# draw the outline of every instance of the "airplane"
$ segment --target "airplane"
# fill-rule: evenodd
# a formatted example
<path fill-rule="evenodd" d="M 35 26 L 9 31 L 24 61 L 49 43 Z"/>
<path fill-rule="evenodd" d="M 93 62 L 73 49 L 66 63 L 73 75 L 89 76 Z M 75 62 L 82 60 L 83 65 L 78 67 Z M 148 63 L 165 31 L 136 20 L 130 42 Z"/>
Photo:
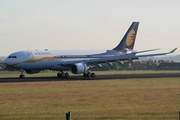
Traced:
<path fill-rule="evenodd" d="M 113 62 L 123 63 L 124 60 L 133 60 L 138 59 L 141 57 L 155 56 L 166 55 L 174 52 L 177 48 L 174 49 L 169 52 L 152 54 L 144 54 L 138 55 L 138 53 L 148 52 L 150 51 L 159 50 L 157 49 L 152 49 L 140 51 L 137 51 L 133 50 L 135 42 L 138 29 L 139 22 L 133 22 L 118 45 L 112 49 L 110 50 L 47 50 L 49 49 L 41 50 L 27 50 L 15 52 L 9 55 L 4 61 L 6 65 L 16 69 L 20 69 L 21 71 L 19 78 L 25 78 L 24 71 L 29 74 L 39 73 L 42 70 L 55 70 L 60 71 L 57 73 L 57 77 L 61 78 L 65 78 L 69 77 L 69 73 L 63 71 L 69 71 L 69 70 L 74 74 L 83 74 L 83 77 L 95 77 L 95 73 L 90 71 L 92 69 L 95 67 L 102 67 L 102 64 L 107 63 L 105 64 L 112 65 L 112 61 Z"/>

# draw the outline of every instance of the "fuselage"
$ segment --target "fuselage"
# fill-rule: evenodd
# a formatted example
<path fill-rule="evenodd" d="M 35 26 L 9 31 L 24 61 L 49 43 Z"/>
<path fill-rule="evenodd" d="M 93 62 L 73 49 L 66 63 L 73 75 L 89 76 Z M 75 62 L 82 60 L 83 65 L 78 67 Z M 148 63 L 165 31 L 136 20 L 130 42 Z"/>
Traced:
<path fill-rule="evenodd" d="M 15 52 L 11 54 L 6 58 L 4 62 L 9 66 L 17 69 L 32 70 L 41 70 L 45 69 L 56 70 L 69 70 L 70 68 L 70 66 L 65 66 L 61 64 L 65 61 L 67 62 L 70 61 L 87 60 L 101 58 L 115 56 L 123 55 L 127 53 L 128 50 L 119 51 L 109 50 L 26 50 L 28 51 L 23 51 Z"/>

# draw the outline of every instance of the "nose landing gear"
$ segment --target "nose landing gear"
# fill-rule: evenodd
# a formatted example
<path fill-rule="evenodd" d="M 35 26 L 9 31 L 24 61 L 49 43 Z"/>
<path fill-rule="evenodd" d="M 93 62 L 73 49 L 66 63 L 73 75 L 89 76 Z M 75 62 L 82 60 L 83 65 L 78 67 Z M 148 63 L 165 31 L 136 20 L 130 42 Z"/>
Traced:
<path fill-rule="evenodd" d="M 20 70 L 21 72 L 19 76 L 19 78 L 25 78 L 25 75 L 23 74 L 24 72 L 24 70 Z"/>

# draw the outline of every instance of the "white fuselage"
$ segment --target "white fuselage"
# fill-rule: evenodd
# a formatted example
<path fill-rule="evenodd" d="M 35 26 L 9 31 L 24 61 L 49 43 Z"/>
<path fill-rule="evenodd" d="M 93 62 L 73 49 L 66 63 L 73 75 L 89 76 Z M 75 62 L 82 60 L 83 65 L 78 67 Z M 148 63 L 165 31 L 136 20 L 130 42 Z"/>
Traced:
<path fill-rule="evenodd" d="M 71 50 L 28 50 L 26 51 L 21 51 L 10 54 L 5 60 L 4 62 L 9 66 L 17 69 L 32 70 L 41 70 L 45 69 L 56 70 L 69 70 L 70 68 L 70 66 L 65 66 L 64 67 L 63 62 L 73 61 L 86 60 L 105 57 L 109 57 L 119 55 L 125 54 L 123 53 L 112 50 Z"/>

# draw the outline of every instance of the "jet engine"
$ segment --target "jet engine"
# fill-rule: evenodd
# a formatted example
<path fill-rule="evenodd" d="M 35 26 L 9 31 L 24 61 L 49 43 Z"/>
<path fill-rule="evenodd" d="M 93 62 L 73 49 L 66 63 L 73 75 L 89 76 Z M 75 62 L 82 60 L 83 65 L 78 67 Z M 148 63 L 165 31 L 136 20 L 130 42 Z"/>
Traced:
<path fill-rule="evenodd" d="M 39 70 L 26 70 L 26 73 L 31 74 L 39 73 L 41 71 Z"/>
<path fill-rule="evenodd" d="M 87 72 L 89 68 L 86 64 L 82 63 L 77 63 L 71 66 L 71 72 L 74 74 L 78 74 Z"/>

